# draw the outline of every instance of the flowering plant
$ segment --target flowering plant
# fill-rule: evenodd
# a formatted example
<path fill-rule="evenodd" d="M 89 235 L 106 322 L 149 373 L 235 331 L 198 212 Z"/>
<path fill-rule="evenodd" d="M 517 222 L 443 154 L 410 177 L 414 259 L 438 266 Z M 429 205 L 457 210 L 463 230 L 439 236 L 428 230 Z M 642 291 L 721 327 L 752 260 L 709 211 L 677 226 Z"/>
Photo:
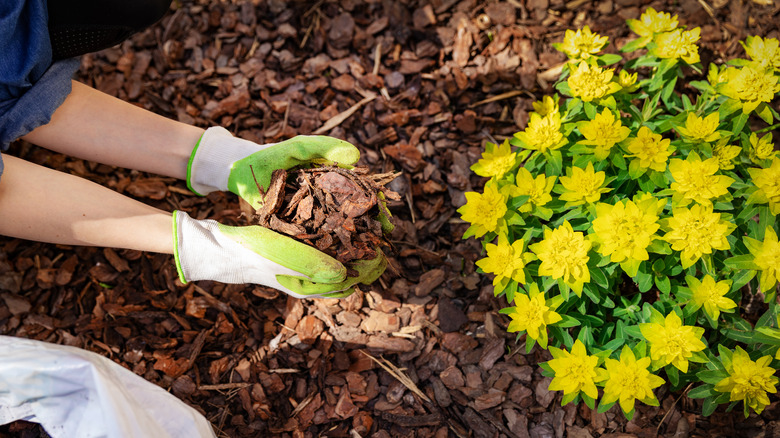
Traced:
<path fill-rule="evenodd" d="M 749 59 L 736 59 L 723 66 L 710 65 L 705 80 L 683 83 L 686 71 L 702 72 L 697 43 L 701 30 L 681 28 L 676 17 L 650 8 L 627 25 L 640 36 L 620 50 L 640 53 L 625 62 L 620 54 L 600 54 L 609 41 L 588 28 L 566 32 L 563 42 L 554 46 L 570 57 L 556 86 L 557 94 L 535 103 L 526 129 L 499 145 L 488 143 L 481 159 L 471 169 L 487 179 L 482 193 L 470 192 L 459 212 L 470 225 L 463 237 L 482 239 L 486 256 L 476 263 L 481 272 L 494 275 L 494 291 L 513 305 L 501 310 L 512 319 L 506 330 L 517 333 L 529 352 L 537 343 L 554 357 L 540 366 L 551 379 L 550 389 L 563 391 L 563 403 L 582 401 L 603 413 L 617 403 L 628 418 L 633 417 L 635 402 L 658 405 L 653 390 L 666 382 L 693 398 L 703 398 L 703 414 L 712 414 L 719 404 L 729 403 L 728 410 L 742 402 L 746 417 L 751 409 L 760 414 L 777 388 L 776 370 L 780 364 L 780 334 L 776 288 L 780 277 L 780 246 L 776 216 L 780 210 L 780 157 L 774 149 L 772 135 L 780 116 L 770 103 L 780 91 L 780 49 L 777 40 L 749 37 L 742 43 Z M 739 307 L 754 296 L 764 297 L 760 315 L 747 314 Z"/>

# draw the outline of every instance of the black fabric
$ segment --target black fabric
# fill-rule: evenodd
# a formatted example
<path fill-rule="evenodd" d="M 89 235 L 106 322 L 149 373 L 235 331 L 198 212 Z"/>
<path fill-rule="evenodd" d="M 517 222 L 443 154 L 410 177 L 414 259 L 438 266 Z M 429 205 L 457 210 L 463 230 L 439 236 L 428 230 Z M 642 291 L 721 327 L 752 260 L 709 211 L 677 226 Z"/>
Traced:
<path fill-rule="evenodd" d="M 116 45 L 133 34 L 146 28 L 160 20 L 168 9 L 172 0 L 48 0 L 47 5 L 49 19 L 48 24 L 54 60 L 65 59 L 104 49 Z"/>

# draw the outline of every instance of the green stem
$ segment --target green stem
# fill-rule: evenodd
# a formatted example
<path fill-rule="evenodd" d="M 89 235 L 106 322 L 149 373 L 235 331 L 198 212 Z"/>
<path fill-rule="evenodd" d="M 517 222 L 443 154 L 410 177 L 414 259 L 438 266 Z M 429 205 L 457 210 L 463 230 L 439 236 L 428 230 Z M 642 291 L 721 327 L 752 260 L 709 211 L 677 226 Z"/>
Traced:
<path fill-rule="evenodd" d="M 766 132 L 772 131 L 776 129 L 780 128 L 780 123 L 779 123 L 767 127 L 760 130 L 756 131 L 756 134 L 760 134 Z"/>

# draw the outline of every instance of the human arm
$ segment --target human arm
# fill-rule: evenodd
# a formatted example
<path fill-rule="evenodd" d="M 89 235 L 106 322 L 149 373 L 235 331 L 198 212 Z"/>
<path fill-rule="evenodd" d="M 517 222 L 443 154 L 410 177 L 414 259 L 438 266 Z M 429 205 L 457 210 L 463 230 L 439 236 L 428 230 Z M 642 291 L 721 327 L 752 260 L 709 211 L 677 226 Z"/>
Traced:
<path fill-rule="evenodd" d="M 127 197 L 91 181 L 34 164 L 12 156 L 4 155 L 5 170 L 0 178 L 0 234 L 13 237 L 58 244 L 114 247 L 173 254 L 173 244 L 171 214 Z"/>
<path fill-rule="evenodd" d="M 186 179 L 188 159 L 203 133 L 203 129 L 176 121 L 154 113 L 99 91 L 84 84 L 72 81 L 72 90 L 63 103 L 54 113 L 50 122 L 35 129 L 21 138 L 39 146 L 74 157 L 119 167 L 139 170 L 182 179 Z"/>
<path fill-rule="evenodd" d="M 169 213 L 132 199 L 88 180 L 40 166 L 12 156 L 4 156 L 5 170 L 0 181 L 0 235 L 58 244 L 112 247 L 175 254 L 177 269 L 183 281 L 208 279 L 229 283 L 254 283 L 273 287 L 296 297 L 348 295 L 357 282 L 373 282 L 384 270 L 386 262 L 383 257 L 363 262 L 357 267 L 360 277 L 348 278 L 343 265 L 313 248 L 261 227 L 232 227 L 220 225 L 213 221 L 194 220 L 179 210 L 175 218 Z"/>

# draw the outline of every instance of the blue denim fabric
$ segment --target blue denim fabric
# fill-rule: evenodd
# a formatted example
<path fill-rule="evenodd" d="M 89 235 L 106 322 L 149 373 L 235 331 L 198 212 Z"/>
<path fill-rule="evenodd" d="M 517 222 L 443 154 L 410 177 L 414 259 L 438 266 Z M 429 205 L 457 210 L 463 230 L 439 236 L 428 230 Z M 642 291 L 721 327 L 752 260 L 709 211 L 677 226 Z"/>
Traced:
<path fill-rule="evenodd" d="M 46 0 L 0 0 L 0 150 L 6 150 L 10 143 L 36 128 L 49 122 L 53 113 L 63 102 L 71 90 L 71 78 L 79 66 L 79 61 L 75 59 L 65 60 L 52 64 L 52 52 L 47 24 L 48 18 Z M 3 169 L 2 160 L 0 156 L 0 175 Z"/>

